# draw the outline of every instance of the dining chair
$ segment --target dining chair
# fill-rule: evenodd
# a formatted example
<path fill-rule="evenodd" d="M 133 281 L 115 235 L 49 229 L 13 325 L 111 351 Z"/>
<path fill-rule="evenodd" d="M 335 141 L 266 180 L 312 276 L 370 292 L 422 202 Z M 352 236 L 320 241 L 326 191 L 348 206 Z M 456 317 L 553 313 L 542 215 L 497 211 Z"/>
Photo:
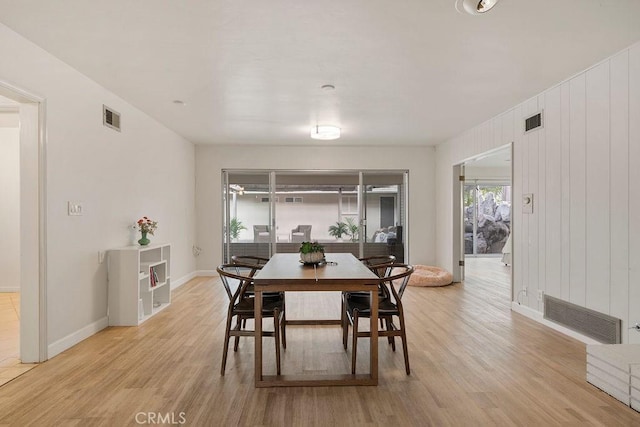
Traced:
<path fill-rule="evenodd" d="M 238 274 L 238 264 L 223 264 L 216 268 L 229 299 L 227 314 L 221 371 L 224 376 L 230 337 L 235 336 L 234 352 L 238 350 L 239 336 L 254 337 L 255 331 L 246 329 L 246 319 L 254 319 L 254 308 L 255 298 L 253 294 L 247 293 L 247 289 L 254 286 L 253 276 Z M 281 370 L 280 353 L 280 340 L 282 336 L 282 346 L 286 349 L 286 342 L 284 312 L 284 297 L 279 293 L 273 293 L 269 295 L 263 295 L 262 306 L 262 318 L 274 318 L 274 331 L 263 331 L 262 336 L 275 337 L 277 374 L 280 375 Z M 232 328 L 233 317 L 236 317 L 236 325 Z"/>
<path fill-rule="evenodd" d="M 413 266 L 405 264 L 395 264 L 388 276 L 379 278 L 379 285 L 388 289 L 388 296 L 379 298 L 378 311 L 378 318 L 385 321 L 387 327 L 378 331 L 378 337 L 400 337 L 402 342 L 406 374 L 410 375 L 410 368 L 408 355 L 405 322 L 402 301 L 402 297 L 410 277 L 414 270 Z M 353 325 L 352 342 L 352 373 L 355 374 L 357 354 L 357 339 L 361 337 L 370 337 L 371 333 L 367 331 L 359 331 L 359 318 L 371 318 L 371 299 L 369 295 L 350 293 L 345 296 L 345 313 L 348 321 L 343 324 L 343 342 L 347 342 L 349 324 Z M 389 340 L 393 351 L 395 351 L 395 340 Z M 394 317 L 398 317 L 398 325 L 394 321 Z"/>
<path fill-rule="evenodd" d="M 269 260 L 269 258 L 245 255 L 233 255 L 231 258 L 233 264 L 236 265 L 236 274 L 242 275 L 244 271 L 248 271 L 248 277 L 254 277 L 255 273 L 264 267 Z M 282 315 L 285 323 L 286 321 L 286 310 L 284 297 L 286 293 L 282 292 L 263 292 L 263 297 L 268 297 L 277 294 L 281 295 L 283 300 L 283 306 Z M 245 295 L 252 296 L 254 292 L 253 283 L 246 288 Z M 284 334 L 285 330 L 283 328 L 283 342 L 287 340 Z M 246 327 L 246 318 L 243 321 L 243 327 Z M 238 345 L 239 337 L 236 337 L 236 346 Z"/>
<path fill-rule="evenodd" d="M 377 277 L 386 277 L 390 272 L 392 267 L 395 263 L 396 257 L 392 255 L 380 255 L 361 258 L 358 259 L 369 268 Z M 348 322 L 346 315 L 346 299 L 347 295 L 352 294 L 362 295 L 364 296 L 369 295 L 369 292 L 365 291 L 342 292 L 341 324 L 344 329 L 345 323 Z M 385 287 L 379 287 L 379 298 L 389 297 L 387 296 Z M 347 347 L 347 336 L 343 335 L 343 345 L 346 350 Z M 393 341 L 393 337 L 389 337 L 389 342 Z M 383 319 L 380 319 L 381 326 L 383 326 Z"/>
<path fill-rule="evenodd" d="M 258 257 L 259 256 L 239 255 L 233 255 L 231 258 L 232 263 L 240 268 L 245 268 L 250 270 L 249 274 L 251 277 L 266 264 L 269 260 L 268 258 Z"/>
<path fill-rule="evenodd" d="M 369 268 L 373 272 L 379 277 L 383 277 L 389 273 L 391 268 L 396 262 L 396 257 L 393 255 L 376 255 L 378 256 L 373 256 L 361 258 L 358 259 Z"/>

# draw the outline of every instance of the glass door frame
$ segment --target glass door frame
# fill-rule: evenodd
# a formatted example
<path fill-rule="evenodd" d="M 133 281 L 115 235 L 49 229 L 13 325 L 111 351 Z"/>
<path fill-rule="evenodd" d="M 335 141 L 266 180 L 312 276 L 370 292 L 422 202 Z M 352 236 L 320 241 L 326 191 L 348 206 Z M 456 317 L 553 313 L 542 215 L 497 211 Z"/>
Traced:
<path fill-rule="evenodd" d="M 463 253 L 465 257 L 500 257 L 502 253 L 478 253 L 477 248 L 477 240 L 478 222 L 480 187 L 487 186 L 499 186 L 511 188 L 510 193 L 513 193 L 511 181 L 502 179 L 489 179 L 476 178 L 462 181 L 462 187 L 461 191 L 463 200 L 462 204 L 463 210 L 467 207 L 464 202 L 464 197 L 467 187 L 473 187 L 473 210 L 472 225 L 473 229 L 472 244 L 472 253 L 467 254 L 464 250 L 464 240 L 463 243 Z M 513 200 L 510 200 L 511 206 L 511 213 L 513 209 Z M 464 229 L 464 214 L 463 212 L 462 220 L 463 227 Z M 509 233 L 512 234 L 512 227 L 509 227 Z"/>
<path fill-rule="evenodd" d="M 223 262 L 231 262 L 231 232 L 230 228 L 231 214 L 231 191 L 229 179 L 230 174 L 268 174 L 269 178 L 269 214 L 268 223 L 270 227 L 269 257 L 277 252 L 277 235 L 275 231 L 277 224 L 276 196 L 277 192 L 277 177 L 278 173 L 318 174 L 323 173 L 329 174 L 334 173 L 338 174 L 351 173 L 358 175 L 357 196 L 358 210 L 358 250 L 361 258 L 365 252 L 366 234 L 367 221 L 366 216 L 365 174 L 402 174 L 402 180 L 403 186 L 402 195 L 404 206 L 398 206 L 399 222 L 403 225 L 402 238 L 405 262 L 409 261 L 409 235 L 408 231 L 409 217 L 409 170 L 389 169 L 377 169 L 373 170 L 353 169 L 320 170 L 306 169 L 273 169 L 269 170 L 261 169 L 222 169 L 221 189 L 222 199 L 222 252 Z"/>

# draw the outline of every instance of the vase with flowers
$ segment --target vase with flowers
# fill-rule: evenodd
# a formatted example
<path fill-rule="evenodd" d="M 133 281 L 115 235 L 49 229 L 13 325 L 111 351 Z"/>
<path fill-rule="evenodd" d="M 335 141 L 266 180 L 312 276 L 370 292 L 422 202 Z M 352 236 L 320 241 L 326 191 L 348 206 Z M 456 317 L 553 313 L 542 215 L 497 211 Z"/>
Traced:
<path fill-rule="evenodd" d="M 149 218 L 145 216 L 137 221 L 138 228 L 142 235 L 142 238 L 138 242 L 142 247 L 147 245 L 151 242 L 147 237 L 148 234 L 153 235 L 157 227 L 157 221 L 154 221 Z"/>

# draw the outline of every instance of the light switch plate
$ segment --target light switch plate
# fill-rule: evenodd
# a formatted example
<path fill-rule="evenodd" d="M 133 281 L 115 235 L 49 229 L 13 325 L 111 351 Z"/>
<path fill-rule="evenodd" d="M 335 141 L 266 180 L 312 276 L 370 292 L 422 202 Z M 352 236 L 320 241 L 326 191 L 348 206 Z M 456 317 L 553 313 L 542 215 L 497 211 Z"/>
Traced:
<path fill-rule="evenodd" d="M 71 216 L 79 216 L 83 215 L 83 203 L 81 202 L 75 202 L 69 201 L 68 204 L 68 215 Z"/>

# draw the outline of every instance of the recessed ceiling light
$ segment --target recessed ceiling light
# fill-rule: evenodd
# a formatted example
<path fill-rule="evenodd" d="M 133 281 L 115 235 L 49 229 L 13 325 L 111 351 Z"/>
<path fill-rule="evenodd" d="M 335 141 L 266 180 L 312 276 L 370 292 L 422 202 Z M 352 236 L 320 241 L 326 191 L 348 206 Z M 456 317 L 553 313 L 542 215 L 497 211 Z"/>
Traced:
<path fill-rule="evenodd" d="M 499 0 L 456 0 L 455 6 L 457 10 L 461 13 L 465 12 L 472 15 L 479 15 L 487 12 L 493 8 L 497 4 Z"/>
<path fill-rule="evenodd" d="M 180 100 L 174 100 L 173 103 L 174 104 L 182 106 L 186 106 L 186 103 L 184 101 Z"/>
<path fill-rule="evenodd" d="M 310 135 L 312 139 L 325 140 L 334 140 L 340 138 L 341 134 L 341 130 L 339 127 L 330 125 L 318 125 L 311 128 Z"/>

